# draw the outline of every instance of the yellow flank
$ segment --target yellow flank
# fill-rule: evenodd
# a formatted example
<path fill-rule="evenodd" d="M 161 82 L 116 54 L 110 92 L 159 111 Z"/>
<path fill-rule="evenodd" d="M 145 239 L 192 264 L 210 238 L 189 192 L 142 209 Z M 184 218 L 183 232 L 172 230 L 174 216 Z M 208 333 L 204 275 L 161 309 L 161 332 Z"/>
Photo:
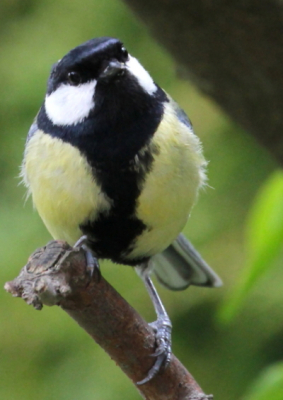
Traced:
<path fill-rule="evenodd" d="M 139 199 L 136 216 L 144 222 L 149 228 L 137 239 L 133 251 L 127 256 L 130 258 L 155 254 L 165 249 L 177 236 L 183 228 L 186 222 L 192 207 L 196 200 L 199 188 L 205 181 L 205 170 L 206 163 L 202 155 L 200 143 L 198 139 L 188 127 L 179 121 L 174 112 L 167 104 L 165 108 L 164 117 L 158 128 L 153 139 L 152 144 L 157 146 L 159 153 L 154 155 L 155 159 L 152 170 L 147 176 Z"/>
<path fill-rule="evenodd" d="M 111 207 L 111 201 L 101 191 L 101 189 L 94 180 L 91 169 L 89 165 L 78 149 L 60 139 L 52 137 L 38 130 L 31 138 L 27 144 L 23 166 L 22 174 L 26 185 L 32 194 L 34 204 L 51 235 L 56 239 L 66 240 L 71 245 L 75 243 L 81 236 L 79 225 L 88 219 L 95 220 L 96 216 L 99 211 L 108 211 Z"/>

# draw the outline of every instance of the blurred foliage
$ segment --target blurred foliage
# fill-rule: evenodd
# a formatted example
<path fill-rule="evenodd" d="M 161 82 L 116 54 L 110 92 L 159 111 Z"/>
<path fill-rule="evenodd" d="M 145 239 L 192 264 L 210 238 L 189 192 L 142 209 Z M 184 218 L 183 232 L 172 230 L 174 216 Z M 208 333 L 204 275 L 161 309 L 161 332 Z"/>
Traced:
<path fill-rule="evenodd" d="M 268 399 L 277 400 L 283 400 L 283 363 L 278 363 L 273 366 L 266 369 L 264 373 L 260 374 L 260 375 L 256 381 L 252 386 L 248 393 L 244 398 L 244 400 L 264 400 Z"/>
<path fill-rule="evenodd" d="M 280 399 L 277 395 L 282 388 L 282 365 L 277 363 L 283 359 L 283 292 L 281 286 L 283 275 L 279 251 L 282 240 L 282 208 L 279 201 L 282 196 L 282 176 L 278 173 L 269 178 L 277 166 L 270 156 L 249 136 L 232 123 L 209 99 L 202 96 L 190 83 L 177 78 L 175 65 L 166 52 L 160 48 L 123 4 L 117 1 L 77 0 L 1 0 L 0 5 L 0 67 L 1 79 L 0 114 L 0 213 L 1 264 L 0 275 L 2 285 L 15 277 L 31 252 L 51 239 L 29 201 L 24 205 L 25 189 L 19 185 L 18 175 L 27 131 L 43 100 L 47 78 L 52 64 L 71 48 L 95 36 L 115 36 L 121 38 L 131 53 L 138 57 L 157 82 L 169 92 L 189 114 L 197 134 L 201 137 L 209 164 L 208 168 L 209 184 L 202 192 L 185 231 L 225 283 L 223 289 L 211 290 L 193 287 L 186 291 L 175 293 L 158 288 L 173 322 L 173 350 L 208 393 L 214 393 L 215 398 L 233 400 L 246 395 L 245 400 Z M 2 290 L 0 294 L 1 306 L 0 345 L 0 398 L 7 400 L 63 399 L 140 399 L 135 388 L 102 350 L 58 308 L 45 309 L 38 314 L 21 301 L 17 301 Z M 102 266 L 103 274 L 126 299 L 149 321 L 155 318 L 150 302 L 140 281 L 130 268 L 114 266 L 105 262 Z M 220 306 L 225 305 L 230 293 L 240 293 L 248 282 L 249 293 L 245 290 L 246 300 L 228 325 L 224 325 L 216 318 Z M 238 286 L 234 286 L 240 275 L 245 276 Z"/>
<path fill-rule="evenodd" d="M 249 213 L 249 217 L 247 222 L 246 257 L 246 266 L 243 271 L 242 279 L 233 291 L 230 301 L 226 302 L 220 312 L 220 317 L 225 321 L 229 321 L 233 316 L 240 306 L 245 297 L 262 274 L 268 271 L 273 260 L 280 254 L 283 247 L 283 209 L 282 205 L 283 195 L 283 174 L 281 170 L 271 175 L 270 179 L 265 183 L 259 192 Z"/>

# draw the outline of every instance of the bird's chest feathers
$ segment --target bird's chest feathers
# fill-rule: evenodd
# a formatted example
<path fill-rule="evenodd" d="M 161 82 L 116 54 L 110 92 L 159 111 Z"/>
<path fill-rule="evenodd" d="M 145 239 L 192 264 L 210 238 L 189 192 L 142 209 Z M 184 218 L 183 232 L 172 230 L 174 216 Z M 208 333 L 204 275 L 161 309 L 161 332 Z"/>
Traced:
<path fill-rule="evenodd" d="M 146 175 L 140 195 L 137 201 L 136 215 L 148 228 L 137 240 L 134 250 L 131 252 L 130 257 L 137 257 L 141 254 L 146 254 L 151 255 L 163 250 L 172 242 L 183 228 L 193 205 L 195 203 L 199 187 L 204 183 L 205 177 L 204 171 L 205 161 L 201 153 L 200 145 L 198 139 L 189 128 L 180 122 L 168 108 L 165 108 L 164 117 L 157 130 L 153 138 L 152 143 L 158 150 L 158 154 L 156 154 L 150 172 Z"/>
<path fill-rule="evenodd" d="M 111 207 L 111 201 L 102 192 L 98 184 L 94 181 L 92 171 L 85 158 L 81 155 L 80 151 L 71 145 L 58 139 L 38 131 L 29 141 L 27 145 L 23 167 L 23 173 L 24 179 L 32 195 L 34 203 L 41 217 L 54 238 L 67 240 L 71 245 L 82 235 L 78 226 L 88 219 L 94 219 L 99 212 L 107 212 Z"/>
<path fill-rule="evenodd" d="M 32 194 L 34 203 L 43 221 L 54 238 L 65 240 L 72 244 L 81 236 L 80 226 L 87 226 L 90 220 L 91 235 L 105 247 L 112 247 L 118 243 L 122 243 L 113 259 L 120 254 L 127 254 L 127 259 L 136 259 L 152 255 L 163 250 L 174 240 L 185 224 L 192 206 L 196 199 L 198 189 L 204 180 L 203 168 L 205 163 L 201 153 L 198 140 L 190 129 L 178 120 L 172 112 L 165 107 L 164 116 L 157 130 L 148 144 L 137 152 L 126 171 L 110 168 L 105 175 L 96 170 L 96 179 L 88 161 L 77 148 L 66 142 L 39 131 L 32 136 L 27 144 L 23 168 L 23 177 Z"/>

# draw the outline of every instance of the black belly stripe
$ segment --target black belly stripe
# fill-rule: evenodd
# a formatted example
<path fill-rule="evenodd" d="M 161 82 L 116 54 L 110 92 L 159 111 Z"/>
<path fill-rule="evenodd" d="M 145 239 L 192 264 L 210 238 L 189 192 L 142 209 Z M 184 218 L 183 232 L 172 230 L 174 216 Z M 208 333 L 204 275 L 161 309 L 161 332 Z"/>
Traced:
<path fill-rule="evenodd" d="M 151 229 L 135 216 L 135 211 L 138 198 L 143 186 L 143 182 L 151 169 L 154 161 L 154 156 L 159 150 L 151 146 L 143 152 L 143 156 L 139 157 L 141 165 L 139 171 L 131 165 L 123 170 L 96 170 L 94 173 L 103 190 L 113 201 L 113 206 L 110 213 L 101 213 L 95 221 L 89 221 L 81 225 L 81 231 L 89 237 L 89 246 L 98 257 L 109 258 L 116 262 L 135 265 L 146 259 L 141 259 L 129 261 L 126 254 L 130 253 L 134 246 L 134 239 L 138 237 L 145 229 Z M 91 240 L 92 235 L 95 240 Z"/>

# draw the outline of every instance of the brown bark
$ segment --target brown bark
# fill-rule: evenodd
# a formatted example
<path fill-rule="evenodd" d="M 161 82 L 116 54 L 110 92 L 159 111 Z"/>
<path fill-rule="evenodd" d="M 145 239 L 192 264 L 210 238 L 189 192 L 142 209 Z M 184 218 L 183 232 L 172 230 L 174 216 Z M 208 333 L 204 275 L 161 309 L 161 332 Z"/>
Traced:
<path fill-rule="evenodd" d="M 154 351 L 155 340 L 153 331 L 141 317 L 103 278 L 98 282 L 93 279 L 91 280 L 86 271 L 86 262 L 83 250 L 74 250 L 64 242 L 52 241 L 45 247 L 37 250 L 30 258 L 27 265 L 23 268 L 19 276 L 5 285 L 5 289 L 14 296 L 23 298 L 28 304 L 32 304 L 37 309 L 41 309 L 43 305 L 58 305 L 74 319 L 110 356 L 133 382 L 145 399 L 174 400 L 205 400 L 213 397 L 205 395 L 194 379 L 181 363 L 173 356 L 170 365 L 149 382 L 141 386 L 135 383 L 144 378 L 154 362 L 154 358 L 150 356 Z"/>
<path fill-rule="evenodd" d="M 256 139 L 269 150 L 276 159 L 283 165 L 283 75 L 282 71 L 283 59 L 283 2 L 276 0 L 197 0 L 124 0 L 128 5 L 136 12 L 160 43 L 171 53 L 177 64 L 185 67 L 191 80 L 205 93 L 212 97 L 236 122 L 253 134 Z"/>

